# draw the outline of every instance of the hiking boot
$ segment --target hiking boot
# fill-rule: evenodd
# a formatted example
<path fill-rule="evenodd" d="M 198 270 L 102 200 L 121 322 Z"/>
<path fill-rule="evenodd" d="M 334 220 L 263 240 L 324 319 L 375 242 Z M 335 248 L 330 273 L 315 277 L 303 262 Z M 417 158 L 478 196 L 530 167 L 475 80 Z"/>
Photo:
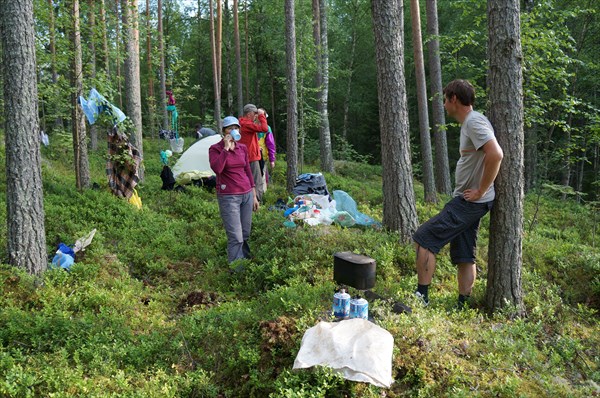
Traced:
<path fill-rule="evenodd" d="M 427 307 L 429 304 L 429 299 L 419 292 L 418 291 L 414 293 L 414 295 L 419 303 L 420 303 L 425 307 Z"/>
<path fill-rule="evenodd" d="M 456 302 L 456 303 L 453 308 L 454 312 L 459 312 L 464 311 L 470 309 L 470 305 L 469 305 L 468 301 L 464 301 L 466 302 Z"/>

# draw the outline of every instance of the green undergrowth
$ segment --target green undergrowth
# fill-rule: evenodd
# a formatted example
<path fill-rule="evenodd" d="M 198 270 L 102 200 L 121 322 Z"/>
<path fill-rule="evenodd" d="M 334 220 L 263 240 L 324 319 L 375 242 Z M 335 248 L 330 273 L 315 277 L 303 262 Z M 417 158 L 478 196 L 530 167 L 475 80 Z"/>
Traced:
<path fill-rule="evenodd" d="M 411 297 L 416 284 L 413 247 L 399 243 L 397 234 L 375 229 L 328 226 L 285 228 L 281 212 L 267 209 L 279 198 L 286 200 L 284 162 L 279 160 L 263 207 L 254 216 L 251 245 L 255 258 L 229 266 L 226 259 L 226 243 L 214 191 L 188 186 L 185 192 L 161 191 L 159 150 L 167 148 L 165 141 L 146 139 L 145 180 L 138 188 L 144 207 L 139 211 L 107 191 L 102 150 L 90 153 L 93 180 L 100 188 L 77 192 L 68 153 L 63 149 L 44 148 L 43 176 L 48 254 L 50 259 L 60 241 L 69 244 L 96 228 L 95 238 L 69 272 L 53 269 L 37 279 L 7 265 L 0 266 L 0 397 L 490 397 L 587 397 L 600 395 L 600 345 L 598 310 L 600 306 L 600 257 L 597 216 L 584 206 L 534 193 L 526 198 L 522 282 L 527 316 L 513 319 L 511 312 L 488 315 L 484 307 L 489 216 L 485 218 L 480 231 L 477 281 L 470 310 L 454 312 L 456 297 L 455 267 L 450 264 L 447 248 L 440 254 L 428 309 L 420 307 Z M 333 290 L 333 252 L 350 251 L 367 255 L 377 260 L 376 293 L 413 306 L 413 314 L 394 314 L 383 301 L 369 302 L 375 322 L 394 335 L 393 376 L 395 382 L 389 390 L 345 380 L 327 368 L 291 370 L 305 331 L 321 320 L 328 320 Z M 380 221 L 382 212 L 381 167 L 340 161 L 335 175 L 325 174 L 330 192 L 342 189 L 354 198 L 360 211 Z M 436 204 L 424 204 L 421 184 L 415 187 L 420 222 L 439 211 L 447 197 Z M 6 229 L 0 232 L 2 258 L 6 258 Z M 304 172 L 317 172 L 317 166 L 308 166 Z M 6 217 L 4 203 L 0 211 Z M 5 176 L 0 181 L 5 190 Z"/>

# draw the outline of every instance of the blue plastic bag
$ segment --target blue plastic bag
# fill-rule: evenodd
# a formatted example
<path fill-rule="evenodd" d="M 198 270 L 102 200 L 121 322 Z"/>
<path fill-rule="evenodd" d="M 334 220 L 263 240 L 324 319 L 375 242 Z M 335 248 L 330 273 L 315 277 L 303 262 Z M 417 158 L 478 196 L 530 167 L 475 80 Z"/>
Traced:
<path fill-rule="evenodd" d="M 63 253 L 59 250 L 54 257 L 52 261 L 53 266 L 54 265 L 68 270 L 74 263 L 74 257 L 68 254 Z"/>
<path fill-rule="evenodd" d="M 356 203 L 349 194 L 340 190 L 336 190 L 332 192 L 336 203 L 336 210 L 339 212 L 345 211 L 351 216 L 357 224 L 365 226 L 375 226 L 380 224 L 370 217 L 358 211 Z"/>
<path fill-rule="evenodd" d="M 58 250 L 63 253 L 69 255 L 74 258 L 75 257 L 75 253 L 73 249 L 69 246 L 61 242 L 58 247 Z"/>

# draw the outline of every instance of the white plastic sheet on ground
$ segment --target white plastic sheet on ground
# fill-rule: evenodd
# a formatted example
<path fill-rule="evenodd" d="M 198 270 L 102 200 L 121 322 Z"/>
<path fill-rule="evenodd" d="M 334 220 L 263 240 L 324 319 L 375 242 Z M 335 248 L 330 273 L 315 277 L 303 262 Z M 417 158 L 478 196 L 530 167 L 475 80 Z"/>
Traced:
<path fill-rule="evenodd" d="M 393 336 L 386 330 L 365 319 L 356 318 L 333 323 L 327 322 L 321 322 L 306 331 L 303 337 L 300 349 L 293 365 L 293 369 L 306 368 L 318 365 L 331 367 L 345 378 L 352 381 L 367 382 L 379 387 L 389 387 L 393 383 L 392 372 Z"/>

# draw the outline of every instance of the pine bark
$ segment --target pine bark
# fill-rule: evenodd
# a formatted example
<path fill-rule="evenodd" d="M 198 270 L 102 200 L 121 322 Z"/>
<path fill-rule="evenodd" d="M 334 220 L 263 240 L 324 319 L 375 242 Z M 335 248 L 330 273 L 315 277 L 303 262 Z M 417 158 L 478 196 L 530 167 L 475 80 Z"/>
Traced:
<path fill-rule="evenodd" d="M 133 123 L 134 127 L 134 131 L 130 134 L 129 138 L 132 144 L 140 151 L 140 156 L 143 160 L 142 114 L 141 106 L 140 70 L 139 51 L 139 36 L 138 13 L 137 0 L 122 0 L 122 9 L 123 27 L 125 30 L 125 40 L 126 56 L 124 64 L 124 70 L 127 114 Z M 142 167 L 137 171 L 141 182 L 144 180 L 144 172 Z"/>
<path fill-rule="evenodd" d="M 153 77 L 154 73 L 152 61 L 152 30 L 151 23 L 150 0 L 146 0 L 146 64 L 148 76 L 148 85 L 147 100 L 149 123 L 151 129 L 155 129 L 155 120 L 156 104 L 154 96 L 154 81 Z"/>
<path fill-rule="evenodd" d="M 48 0 L 49 10 L 50 14 L 49 29 L 49 43 L 51 55 L 51 72 L 52 82 L 55 86 L 58 82 L 57 62 L 56 57 L 56 27 L 54 7 L 52 0 Z M 54 126 L 61 130 L 64 127 L 63 118 L 59 116 L 54 122 Z"/>
<path fill-rule="evenodd" d="M 123 108 L 122 80 L 121 75 L 121 59 L 120 54 L 122 50 L 121 49 L 122 44 L 121 43 L 122 37 L 120 21 L 120 13 L 121 13 L 119 5 L 120 0 L 115 0 L 114 5 L 114 9 L 116 17 L 115 26 L 116 37 L 115 44 L 115 53 L 116 75 L 118 91 L 119 108 Z"/>
<path fill-rule="evenodd" d="M 213 0 L 209 0 L 210 26 L 210 38 L 212 53 L 213 83 L 214 95 L 214 114 L 215 124 L 217 127 L 217 131 L 221 132 L 222 121 L 220 116 L 221 102 L 221 91 L 218 62 L 217 37 L 215 30 L 215 21 Z"/>
<path fill-rule="evenodd" d="M 88 0 L 88 16 L 89 30 L 90 32 L 88 45 L 90 52 L 91 79 L 94 85 L 96 81 L 97 70 L 96 72 L 96 49 L 95 45 L 96 33 L 95 10 L 94 8 L 95 2 L 94 0 Z M 95 124 L 90 125 L 90 149 L 94 151 L 98 149 L 98 136 L 97 129 Z"/>
<path fill-rule="evenodd" d="M 375 43 L 379 105 L 379 118 L 381 130 L 383 193 L 383 224 L 387 229 L 399 231 L 401 242 L 409 242 L 418 224 L 416 209 L 412 173 L 406 88 L 405 84 L 404 57 L 403 7 L 402 0 L 372 0 L 371 5 Z"/>
<path fill-rule="evenodd" d="M 100 17 L 102 30 L 103 40 L 104 69 L 105 69 L 106 76 L 110 76 L 110 62 L 108 46 L 108 35 L 106 19 L 105 0 L 100 0 Z"/>
<path fill-rule="evenodd" d="M 436 192 L 448 195 L 452 194 L 452 186 L 450 176 L 444 109 L 443 104 L 444 100 L 443 95 L 441 65 L 439 43 L 438 13 L 437 10 L 437 0 L 426 0 L 428 47 L 430 78 L 430 91 L 432 111 L 432 120 L 433 124 L 432 129 L 435 151 L 434 156 Z"/>
<path fill-rule="evenodd" d="M 168 118 L 168 114 L 166 108 L 167 104 L 166 93 L 166 78 L 164 49 L 162 11 L 162 0 L 158 0 L 157 10 L 158 28 L 158 40 L 160 65 L 159 68 L 160 79 L 159 96 L 160 101 L 158 107 L 162 116 L 162 128 L 165 130 L 169 130 L 170 126 Z"/>
<path fill-rule="evenodd" d="M 241 51 L 240 39 L 239 24 L 239 7 L 238 0 L 233 0 L 233 17 L 234 31 L 235 53 L 236 71 L 237 93 L 237 109 L 238 115 L 243 115 L 243 110 L 244 101 L 243 95 L 242 74 Z"/>
<path fill-rule="evenodd" d="M 0 38 L 2 53 L 2 72 L 4 100 L 6 169 L 7 239 L 8 264 L 25 269 L 30 274 L 39 275 L 47 269 L 47 263 L 43 195 L 38 115 L 34 21 L 32 0 L 0 0 Z"/>
<path fill-rule="evenodd" d="M 71 123 L 73 139 L 75 172 L 77 189 L 81 190 L 89 187 L 91 179 L 90 172 L 87 142 L 88 138 L 86 133 L 85 118 L 82 110 L 78 103 L 78 98 L 83 95 L 82 56 L 79 8 L 79 0 L 72 0 L 71 5 L 71 9 L 73 17 L 73 24 L 71 32 L 71 39 L 73 50 L 73 59 L 71 75 L 72 93 L 71 97 L 72 117 Z"/>
<path fill-rule="evenodd" d="M 431 145 L 431 141 L 429 127 L 429 122 L 425 73 L 422 40 L 419 0 L 410 0 L 410 4 L 412 28 L 412 35 L 414 58 L 417 93 L 419 128 L 419 132 L 421 148 L 422 166 L 425 202 L 432 203 L 437 202 L 437 196 L 435 186 Z"/>
<path fill-rule="evenodd" d="M 298 103 L 297 80 L 296 47 L 295 17 L 294 0 L 285 0 L 285 25 L 286 47 L 287 85 L 287 167 L 286 186 L 288 193 L 294 189 L 298 168 Z"/>
<path fill-rule="evenodd" d="M 488 37 L 489 59 L 488 81 L 489 91 L 489 118 L 494 128 L 497 139 L 504 152 L 503 162 L 495 182 L 496 198 L 491 214 L 486 303 L 490 311 L 496 311 L 509 305 L 515 309 L 515 315 L 521 315 L 524 310 L 521 284 L 524 186 L 524 162 L 523 158 L 524 146 L 523 119 L 522 56 L 520 37 L 519 0 L 488 0 Z"/>

